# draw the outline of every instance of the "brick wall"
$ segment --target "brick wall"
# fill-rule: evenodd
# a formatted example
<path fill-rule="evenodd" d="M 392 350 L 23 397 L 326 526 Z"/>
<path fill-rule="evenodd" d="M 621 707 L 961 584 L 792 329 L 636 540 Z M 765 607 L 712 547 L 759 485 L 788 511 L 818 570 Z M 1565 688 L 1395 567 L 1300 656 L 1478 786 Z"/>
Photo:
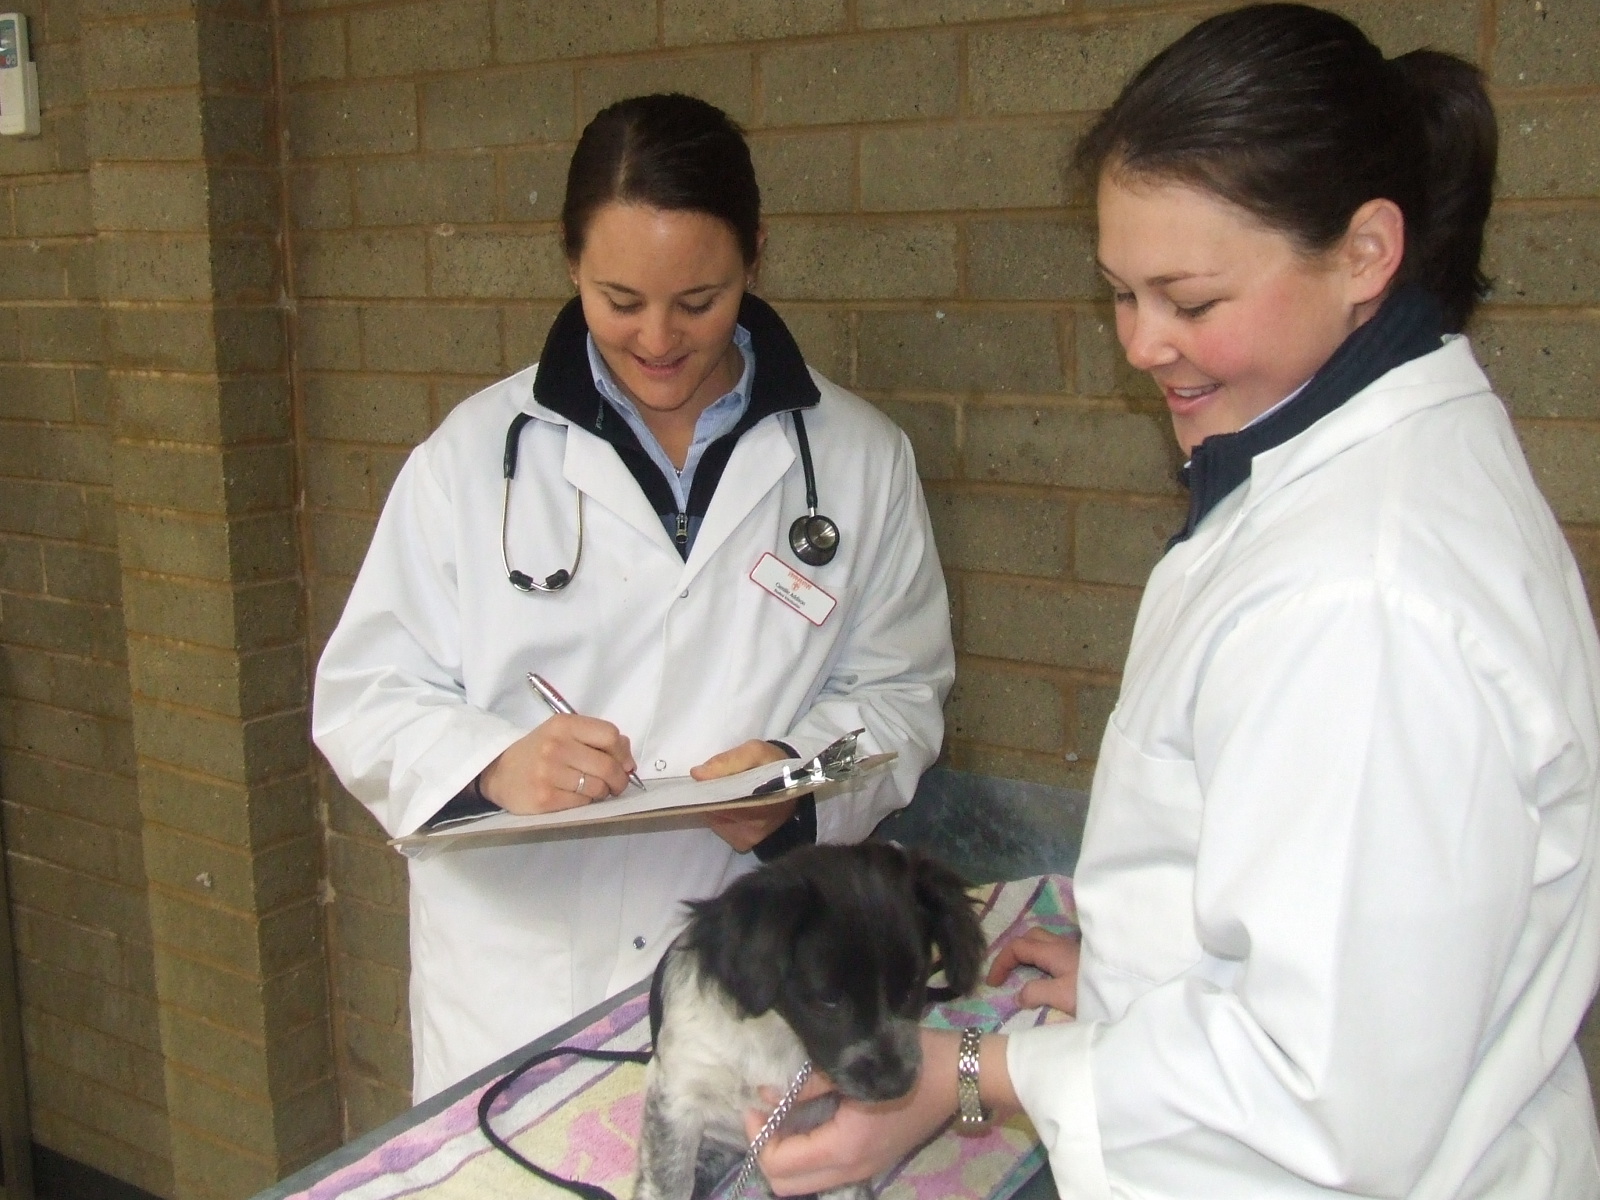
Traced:
<path fill-rule="evenodd" d="M 0 434 L 0 633 L 5 834 L 17 937 L 34 1136 L 42 1145 L 152 1192 L 190 1196 L 245 1196 L 337 1144 L 340 1131 L 330 1032 L 320 896 L 322 830 L 316 818 L 305 729 L 306 653 L 284 321 L 274 28 L 266 5 L 83 0 L 32 7 L 45 111 L 42 138 L 0 142 L 3 211 Z"/>
<path fill-rule="evenodd" d="M 749 128 L 772 231 L 760 289 L 787 317 L 815 366 L 883 406 L 913 437 L 952 590 L 961 670 L 949 711 L 948 761 L 971 770 L 1086 787 L 1144 578 L 1181 511 L 1174 442 L 1158 397 L 1123 363 L 1092 262 L 1092 212 L 1063 169 L 1075 133 L 1144 58 L 1219 4 L 1095 0 L 137 0 L 38 3 L 46 138 L 0 145 L 0 676 L 5 813 L 28 1015 L 35 1127 L 44 1142 L 157 1192 L 235 1196 L 323 1144 L 327 1120 L 348 1137 L 401 1110 L 408 1099 L 405 871 L 368 815 L 322 770 L 307 808 L 304 674 L 337 617 L 388 487 L 405 454 L 464 395 L 533 360 L 568 286 L 554 231 L 568 153 L 587 118 L 612 98 L 673 87 L 711 98 Z M 1355 0 L 1340 4 L 1392 53 L 1425 43 L 1473 58 L 1488 70 L 1503 125 L 1501 196 L 1489 238 L 1496 289 L 1472 334 L 1514 412 L 1529 455 L 1600 600 L 1600 166 L 1600 8 L 1588 0 Z M 196 1118 L 222 1097 L 239 1102 L 230 1124 Z M 194 1165 L 203 1150 L 227 1165 L 206 1176 Z M 199 141 L 173 142 L 192 115 Z"/>
<path fill-rule="evenodd" d="M 34 1135 L 43 1144 L 155 1192 L 170 1193 L 172 1181 L 134 747 L 111 472 L 111 420 L 88 169 L 86 102 L 81 87 L 83 44 L 75 4 L 54 3 L 33 11 L 45 125 L 40 140 L 0 139 L 0 778 Z"/>

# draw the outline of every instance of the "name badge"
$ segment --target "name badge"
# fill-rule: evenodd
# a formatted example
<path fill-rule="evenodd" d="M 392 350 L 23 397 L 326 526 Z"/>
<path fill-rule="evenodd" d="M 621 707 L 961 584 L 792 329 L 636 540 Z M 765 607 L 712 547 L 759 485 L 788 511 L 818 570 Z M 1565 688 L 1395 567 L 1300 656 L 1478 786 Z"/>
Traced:
<path fill-rule="evenodd" d="M 820 628 L 836 606 L 838 600 L 767 551 L 750 572 L 749 578 L 764 590 Z"/>

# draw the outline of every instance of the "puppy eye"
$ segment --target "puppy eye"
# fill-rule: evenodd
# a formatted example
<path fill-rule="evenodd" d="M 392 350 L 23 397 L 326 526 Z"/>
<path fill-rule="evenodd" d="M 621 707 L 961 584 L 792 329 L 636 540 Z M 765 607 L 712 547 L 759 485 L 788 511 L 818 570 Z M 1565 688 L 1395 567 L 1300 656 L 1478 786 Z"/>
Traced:
<path fill-rule="evenodd" d="M 823 985 L 810 989 L 810 1000 L 818 1008 L 829 1011 L 836 1010 L 842 1006 L 845 998 L 843 989 L 835 986 Z"/>

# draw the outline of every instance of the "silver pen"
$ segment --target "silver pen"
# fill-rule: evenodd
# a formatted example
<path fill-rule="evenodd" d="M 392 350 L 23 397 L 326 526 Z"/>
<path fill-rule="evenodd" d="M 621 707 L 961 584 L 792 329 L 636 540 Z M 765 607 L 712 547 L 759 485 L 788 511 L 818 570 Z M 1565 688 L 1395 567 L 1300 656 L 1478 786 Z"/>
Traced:
<path fill-rule="evenodd" d="M 550 683 L 536 673 L 528 672 L 526 677 L 530 686 L 541 699 L 554 713 L 564 715 L 578 715 L 576 711 Z M 628 776 L 631 783 L 644 790 L 645 785 L 635 771 L 629 771 Z"/>

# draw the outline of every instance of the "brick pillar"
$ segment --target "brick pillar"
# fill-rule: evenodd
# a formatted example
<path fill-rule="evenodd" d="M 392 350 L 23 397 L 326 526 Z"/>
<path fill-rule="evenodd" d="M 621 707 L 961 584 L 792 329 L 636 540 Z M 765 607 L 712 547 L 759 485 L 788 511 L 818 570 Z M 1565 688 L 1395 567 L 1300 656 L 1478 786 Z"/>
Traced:
<path fill-rule="evenodd" d="M 319 889 L 321 837 L 311 789 L 293 432 L 282 308 L 273 30 L 267 5 L 209 0 L 85 0 L 83 33 L 94 219 L 113 402 L 112 482 L 125 609 L 134 737 L 175 1190 L 177 1197 L 245 1197 L 338 1144 L 338 1096 L 332 1068 Z"/>

